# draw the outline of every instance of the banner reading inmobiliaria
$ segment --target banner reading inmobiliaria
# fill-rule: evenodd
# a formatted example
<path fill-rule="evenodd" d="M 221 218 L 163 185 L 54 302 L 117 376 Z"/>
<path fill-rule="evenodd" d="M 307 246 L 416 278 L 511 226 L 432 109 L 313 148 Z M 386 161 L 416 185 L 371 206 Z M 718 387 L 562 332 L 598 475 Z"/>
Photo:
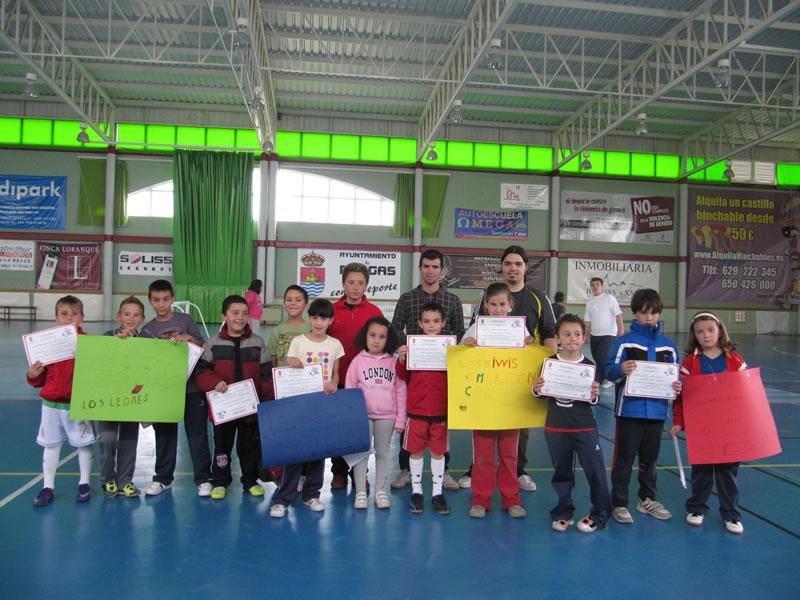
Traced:
<path fill-rule="evenodd" d="M 322 249 L 298 248 L 297 278 L 298 284 L 306 290 L 310 296 L 328 297 L 334 301 L 344 294 L 342 283 L 342 271 L 347 264 L 354 262 L 363 263 L 368 267 L 370 275 L 366 291 L 367 299 L 396 299 L 400 297 L 401 273 L 401 253 L 392 251 L 368 251 L 353 249 Z"/>
<path fill-rule="evenodd" d="M 101 286 L 101 256 L 99 243 L 93 242 L 78 242 L 48 243 L 38 242 L 37 270 L 38 276 L 36 289 L 89 290 L 99 290 Z"/>
<path fill-rule="evenodd" d="M 799 303 L 800 297 L 797 287 L 800 282 L 800 253 L 798 249 L 798 217 L 800 213 L 800 200 L 782 192 L 691 187 L 689 191 L 689 238 L 688 301 L 698 301 Z"/>
<path fill-rule="evenodd" d="M 640 289 L 659 289 L 660 263 L 656 262 L 606 259 L 568 259 L 568 273 L 567 302 L 571 304 L 585 304 L 592 296 L 590 281 L 592 277 L 600 277 L 604 282 L 604 291 L 614 295 L 620 305 L 629 305 L 633 294 Z"/>

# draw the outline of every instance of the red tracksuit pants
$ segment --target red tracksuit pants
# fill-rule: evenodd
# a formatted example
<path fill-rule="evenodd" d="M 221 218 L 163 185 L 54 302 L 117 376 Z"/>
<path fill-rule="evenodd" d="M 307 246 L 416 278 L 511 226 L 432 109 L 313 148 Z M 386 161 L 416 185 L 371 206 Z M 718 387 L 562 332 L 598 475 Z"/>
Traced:
<path fill-rule="evenodd" d="M 491 508 L 491 498 L 498 484 L 502 501 L 502 508 L 505 510 L 514 505 L 521 505 L 519 490 L 519 481 L 517 477 L 517 453 L 519 434 L 519 430 L 479 430 L 473 431 L 473 461 L 471 486 L 473 493 L 471 504 L 484 506 L 487 510 Z"/>

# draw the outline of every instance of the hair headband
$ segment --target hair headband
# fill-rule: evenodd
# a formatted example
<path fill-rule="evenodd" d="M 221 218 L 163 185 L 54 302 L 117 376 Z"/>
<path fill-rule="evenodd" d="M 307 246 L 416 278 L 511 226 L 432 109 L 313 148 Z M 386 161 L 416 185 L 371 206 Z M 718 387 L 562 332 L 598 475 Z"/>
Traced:
<path fill-rule="evenodd" d="M 692 325 L 696 320 L 705 319 L 709 319 L 715 321 L 720 326 L 720 320 L 712 313 L 708 312 L 702 312 L 697 314 L 692 318 L 691 323 Z"/>

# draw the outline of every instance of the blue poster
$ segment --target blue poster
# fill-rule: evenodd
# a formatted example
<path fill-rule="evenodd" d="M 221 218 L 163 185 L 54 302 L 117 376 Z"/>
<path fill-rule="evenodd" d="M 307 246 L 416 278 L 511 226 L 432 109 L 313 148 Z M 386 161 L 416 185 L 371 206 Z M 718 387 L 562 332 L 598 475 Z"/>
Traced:
<path fill-rule="evenodd" d="M 483 210 L 455 208 L 455 238 L 485 238 L 519 240 L 528 238 L 528 212 L 517 210 Z"/>
<path fill-rule="evenodd" d="M 66 208 L 67 176 L 58 176 L 0 175 L 0 229 L 66 229 Z"/>

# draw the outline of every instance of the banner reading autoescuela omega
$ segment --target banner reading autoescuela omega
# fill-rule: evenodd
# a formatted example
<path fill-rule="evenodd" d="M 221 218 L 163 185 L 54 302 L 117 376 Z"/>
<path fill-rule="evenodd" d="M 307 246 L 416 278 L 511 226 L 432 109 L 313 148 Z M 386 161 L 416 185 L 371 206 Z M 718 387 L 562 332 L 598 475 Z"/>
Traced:
<path fill-rule="evenodd" d="M 689 247 L 688 301 L 752 302 L 797 301 L 797 294 L 792 294 L 793 280 L 791 262 L 797 260 L 797 250 L 792 250 L 792 243 L 796 244 L 797 232 L 790 224 L 796 224 L 798 208 L 788 193 L 754 190 L 740 190 L 692 187 L 689 191 Z"/>

